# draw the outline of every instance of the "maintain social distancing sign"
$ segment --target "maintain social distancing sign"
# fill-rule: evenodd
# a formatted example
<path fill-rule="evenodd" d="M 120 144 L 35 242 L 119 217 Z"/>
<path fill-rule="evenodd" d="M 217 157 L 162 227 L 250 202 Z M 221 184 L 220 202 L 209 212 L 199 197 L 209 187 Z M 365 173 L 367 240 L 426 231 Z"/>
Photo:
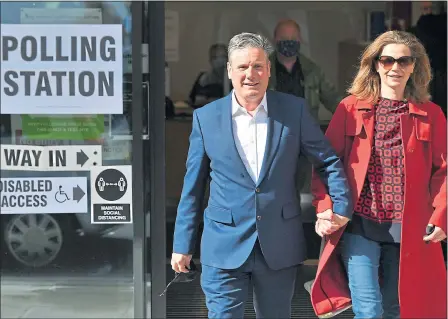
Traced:
<path fill-rule="evenodd" d="M 1 66 L 1 114 L 123 114 L 123 92 L 122 25 L 52 25 L 1 24 L 0 58 Z"/>

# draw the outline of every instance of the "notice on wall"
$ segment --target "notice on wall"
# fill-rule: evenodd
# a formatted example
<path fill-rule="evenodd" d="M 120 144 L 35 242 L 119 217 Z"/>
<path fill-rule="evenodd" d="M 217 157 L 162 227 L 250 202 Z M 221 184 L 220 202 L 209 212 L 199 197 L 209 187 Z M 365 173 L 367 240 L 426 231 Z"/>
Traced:
<path fill-rule="evenodd" d="M 144 74 L 148 74 L 149 72 L 149 45 L 146 43 L 142 43 L 141 51 L 142 65 L 142 73 Z M 132 74 L 132 51 L 128 51 L 130 52 L 124 52 L 123 55 L 124 73 L 127 74 Z"/>
<path fill-rule="evenodd" d="M 73 145 L 69 146 L 43 146 L 21 145 L 0 145 L 1 163 L 1 170 L 30 171 L 88 171 L 90 167 L 102 165 L 102 145 L 81 145 L 77 146 Z"/>
<path fill-rule="evenodd" d="M 104 162 L 109 161 L 115 161 L 117 160 L 126 161 L 130 160 L 131 156 L 131 148 L 132 150 L 131 140 L 106 140 L 102 150 L 103 151 L 102 156 Z"/>
<path fill-rule="evenodd" d="M 1 93 L 1 114 L 123 114 L 122 96 L 123 76 L 122 45 L 122 25 L 74 24 L 65 25 L 41 24 L 1 24 L 0 48 L 2 48 L 0 73 Z"/>
<path fill-rule="evenodd" d="M 91 222 L 94 224 L 121 224 L 132 223 L 132 165 L 114 166 L 92 167 L 91 172 Z"/>
<path fill-rule="evenodd" d="M 33 178 L 28 177 L 24 178 L 1 178 L 0 183 L 0 210 L 1 214 L 31 214 L 66 213 L 88 213 L 87 186 L 87 177 L 35 177 Z"/>
<path fill-rule="evenodd" d="M 111 115 L 108 117 L 109 119 L 108 127 L 109 131 L 109 136 L 114 137 L 125 136 L 132 140 L 132 129 L 130 124 L 132 123 L 132 83 L 125 80 L 123 88 L 123 114 L 117 115 Z M 142 82 L 143 100 L 144 105 L 149 105 L 149 82 Z M 143 135 L 148 135 L 148 111 L 145 106 L 142 111 L 143 125 Z"/>
<path fill-rule="evenodd" d="M 42 140 L 83 140 L 100 139 L 104 131 L 104 115 L 89 115 L 77 116 L 55 115 L 51 116 L 47 115 L 30 115 L 21 115 L 21 126 L 23 134 L 29 139 Z"/>
<path fill-rule="evenodd" d="M 102 9 L 98 8 L 52 8 L 46 7 L 44 8 L 22 8 L 20 11 L 20 22 L 23 24 L 102 24 Z"/>

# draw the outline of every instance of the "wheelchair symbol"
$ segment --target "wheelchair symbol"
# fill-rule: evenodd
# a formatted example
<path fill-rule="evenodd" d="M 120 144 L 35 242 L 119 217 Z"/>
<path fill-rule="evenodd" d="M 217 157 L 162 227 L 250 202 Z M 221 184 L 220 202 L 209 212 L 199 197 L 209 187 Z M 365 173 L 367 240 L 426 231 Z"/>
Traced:
<path fill-rule="evenodd" d="M 70 199 L 66 193 L 62 190 L 62 186 L 59 186 L 59 192 L 58 190 L 55 194 L 55 200 L 60 203 L 63 203 L 69 200 L 71 200 Z"/>

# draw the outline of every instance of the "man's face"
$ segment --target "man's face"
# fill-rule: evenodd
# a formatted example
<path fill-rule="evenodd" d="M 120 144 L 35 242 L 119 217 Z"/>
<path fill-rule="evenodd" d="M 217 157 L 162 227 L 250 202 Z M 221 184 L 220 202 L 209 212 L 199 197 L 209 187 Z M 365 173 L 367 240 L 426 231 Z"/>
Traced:
<path fill-rule="evenodd" d="M 300 33 L 296 26 L 291 24 L 282 24 L 277 30 L 276 37 L 275 35 L 275 40 L 276 42 L 284 40 L 291 40 L 300 41 Z"/>
<path fill-rule="evenodd" d="M 287 57 L 297 56 L 300 48 L 300 37 L 301 39 L 300 33 L 296 26 L 292 24 L 283 24 L 278 27 L 275 37 L 276 47 L 277 52 Z"/>
<path fill-rule="evenodd" d="M 248 101 L 253 100 L 262 99 L 267 89 L 270 75 L 270 63 L 264 50 L 259 48 L 245 48 L 247 49 L 236 50 L 231 54 L 227 69 L 228 69 L 228 75 L 232 82 L 236 95 Z"/>

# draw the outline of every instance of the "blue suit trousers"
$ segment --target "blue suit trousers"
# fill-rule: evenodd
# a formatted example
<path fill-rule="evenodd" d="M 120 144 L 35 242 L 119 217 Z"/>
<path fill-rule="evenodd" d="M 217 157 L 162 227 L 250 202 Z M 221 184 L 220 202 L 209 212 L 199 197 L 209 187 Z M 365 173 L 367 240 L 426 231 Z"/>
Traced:
<path fill-rule="evenodd" d="M 253 289 L 254 306 L 257 318 L 282 319 L 291 317 L 291 303 L 294 292 L 297 269 L 298 265 L 278 270 L 273 270 L 268 267 L 260 247 L 258 240 L 257 240 L 251 253 L 245 263 L 237 269 L 222 269 L 204 265 L 202 266 L 201 285 L 206 297 L 206 303 L 208 310 L 208 318 L 217 318 L 221 319 L 228 318 L 236 319 L 244 317 L 245 304 L 248 297 L 249 289 Z"/>

